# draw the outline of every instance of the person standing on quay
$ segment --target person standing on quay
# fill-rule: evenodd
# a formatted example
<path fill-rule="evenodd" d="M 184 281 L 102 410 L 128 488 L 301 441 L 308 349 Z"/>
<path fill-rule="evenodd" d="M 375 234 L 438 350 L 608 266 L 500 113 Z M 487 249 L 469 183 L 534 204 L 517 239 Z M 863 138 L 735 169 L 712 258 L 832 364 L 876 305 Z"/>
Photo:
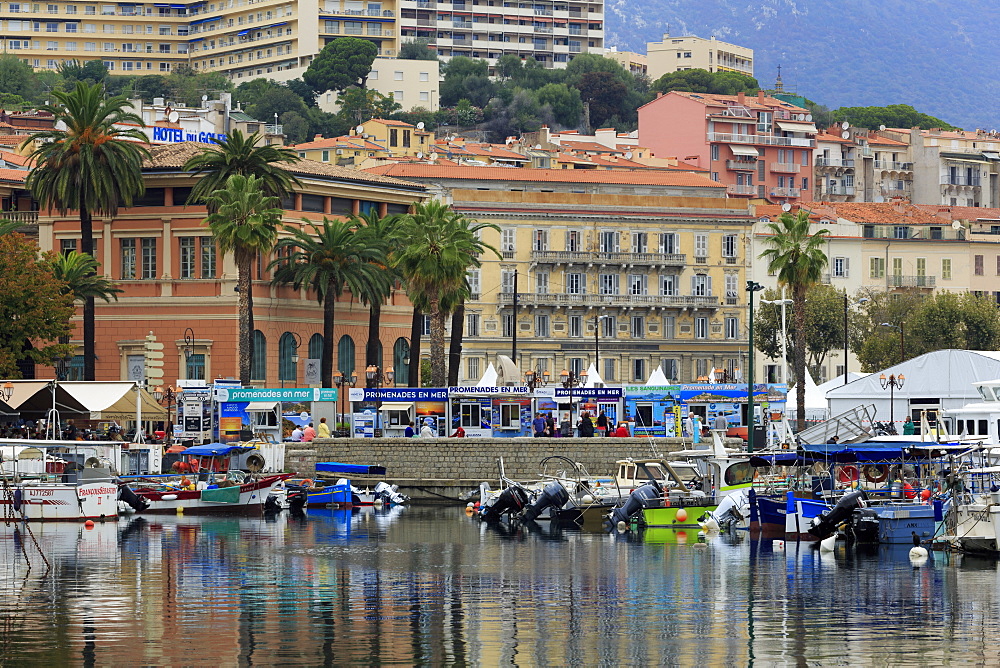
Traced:
<path fill-rule="evenodd" d="M 536 416 L 532 423 L 533 429 L 533 434 L 536 438 L 545 436 L 546 423 L 545 419 L 540 411 Z"/>
<path fill-rule="evenodd" d="M 600 436 L 606 436 L 610 435 L 608 431 L 609 425 L 607 417 L 603 409 L 598 415 L 596 423 L 598 432 Z"/>
<path fill-rule="evenodd" d="M 594 437 L 594 425 L 591 419 L 588 411 L 584 411 L 578 423 L 578 428 L 579 436 L 584 437 Z"/>

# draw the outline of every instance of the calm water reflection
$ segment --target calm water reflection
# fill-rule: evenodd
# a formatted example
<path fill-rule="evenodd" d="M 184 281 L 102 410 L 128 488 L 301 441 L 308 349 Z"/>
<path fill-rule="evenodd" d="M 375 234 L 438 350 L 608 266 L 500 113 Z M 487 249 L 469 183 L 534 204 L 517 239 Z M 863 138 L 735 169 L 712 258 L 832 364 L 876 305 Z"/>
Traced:
<path fill-rule="evenodd" d="M 632 665 L 637 664 L 720 665 L 874 665 L 997 664 L 1000 660 L 995 639 L 1000 629 L 997 562 L 950 559 L 938 553 L 927 567 L 912 568 L 904 548 L 859 555 L 842 549 L 825 556 L 790 544 L 783 553 L 745 541 L 714 540 L 706 547 L 694 547 L 695 536 L 665 532 L 640 539 L 547 530 L 505 532 L 485 528 L 455 508 L 408 508 L 384 514 L 317 511 L 300 521 L 283 514 L 275 520 L 224 518 L 136 518 L 86 529 L 76 524 L 34 525 L 34 533 L 53 566 L 49 573 L 35 556 L 29 573 L 15 556 L 18 539 L 0 525 L 5 596 L 0 597 L 0 662 L 4 665 L 236 665 L 407 664 Z"/>

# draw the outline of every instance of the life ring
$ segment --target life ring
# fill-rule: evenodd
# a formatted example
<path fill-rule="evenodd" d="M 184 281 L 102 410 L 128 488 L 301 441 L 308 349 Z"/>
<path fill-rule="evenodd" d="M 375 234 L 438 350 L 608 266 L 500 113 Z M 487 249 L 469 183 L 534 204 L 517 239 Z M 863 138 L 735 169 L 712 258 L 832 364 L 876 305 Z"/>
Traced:
<path fill-rule="evenodd" d="M 859 481 L 860 473 L 857 467 L 852 465 L 841 466 L 838 475 L 838 479 L 841 484 L 847 484 Z"/>
<path fill-rule="evenodd" d="M 874 483 L 880 483 L 886 480 L 889 474 L 889 467 L 886 465 L 867 465 L 862 469 L 867 481 Z"/>
<path fill-rule="evenodd" d="M 304 488 L 308 488 L 313 487 L 313 480 L 309 479 L 305 479 L 301 481 L 300 486 Z"/>

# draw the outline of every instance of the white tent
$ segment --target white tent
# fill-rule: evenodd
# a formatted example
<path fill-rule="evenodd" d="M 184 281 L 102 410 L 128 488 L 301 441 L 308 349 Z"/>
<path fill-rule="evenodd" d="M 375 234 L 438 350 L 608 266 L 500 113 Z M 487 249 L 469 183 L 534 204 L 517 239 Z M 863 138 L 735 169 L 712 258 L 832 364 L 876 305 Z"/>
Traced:
<path fill-rule="evenodd" d="M 134 420 L 136 416 L 136 397 L 140 396 L 142 403 L 142 419 L 161 419 L 166 417 L 166 411 L 145 389 L 139 389 L 137 394 L 134 382 L 129 381 L 107 382 L 97 382 L 77 381 L 75 382 L 60 382 L 58 387 L 64 390 L 91 413 L 91 419 L 112 420 L 120 423 L 129 420 Z"/>
<path fill-rule="evenodd" d="M 587 388 L 602 387 L 605 385 L 603 378 L 599 374 L 594 364 L 591 364 L 587 371 L 587 379 L 583 386 Z"/>
<path fill-rule="evenodd" d="M 947 349 L 928 353 L 831 389 L 826 394 L 831 415 L 835 415 L 861 404 L 875 404 L 879 421 L 889 420 L 890 414 L 890 389 L 881 387 L 880 375 L 904 375 L 903 387 L 894 390 L 894 413 L 896 421 L 901 423 L 912 410 L 939 408 L 944 409 L 960 407 L 968 403 L 981 401 L 981 397 L 972 385 L 973 382 L 1000 379 L 1000 351 L 974 351 Z"/>
<path fill-rule="evenodd" d="M 649 377 L 646 383 L 647 386 L 665 386 L 670 384 L 669 380 L 666 377 L 661 368 L 662 367 L 657 366 Z"/>
<path fill-rule="evenodd" d="M 498 374 L 494 366 L 491 362 L 483 375 L 476 385 L 478 387 L 497 387 L 497 382 Z"/>

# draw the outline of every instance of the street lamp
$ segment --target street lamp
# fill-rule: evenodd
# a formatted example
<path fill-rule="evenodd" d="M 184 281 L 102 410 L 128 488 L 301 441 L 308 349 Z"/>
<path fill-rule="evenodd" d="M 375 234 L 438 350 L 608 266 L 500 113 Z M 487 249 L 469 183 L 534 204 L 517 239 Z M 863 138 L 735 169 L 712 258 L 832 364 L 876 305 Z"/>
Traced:
<path fill-rule="evenodd" d="M 352 372 L 349 378 L 345 376 L 342 372 L 338 370 L 334 373 L 333 378 L 335 384 L 338 389 L 338 393 L 340 396 L 340 405 L 341 411 L 339 423 L 346 422 L 344 411 L 344 399 L 346 392 L 343 390 L 348 390 L 356 385 L 358 379 L 356 372 Z"/>
<path fill-rule="evenodd" d="M 887 378 L 885 374 L 881 374 L 879 378 L 880 384 L 883 390 L 890 389 L 890 424 L 894 433 L 895 431 L 894 408 L 894 390 L 902 388 L 906 377 L 902 374 L 897 375 L 893 374 Z"/>
<path fill-rule="evenodd" d="M 560 381 L 563 387 L 569 390 L 570 420 L 572 424 L 573 416 L 573 395 L 572 391 L 574 387 L 581 385 L 586 382 L 587 372 L 583 371 L 579 373 L 569 370 L 563 369 L 560 373 Z"/>
<path fill-rule="evenodd" d="M 904 332 L 905 322 L 900 322 L 899 326 L 884 322 L 879 325 L 900 331 L 900 364 L 905 360 L 905 343 Z"/>
<path fill-rule="evenodd" d="M 176 395 L 173 387 L 169 386 L 165 389 L 161 386 L 156 386 L 153 391 L 153 397 L 159 404 L 166 398 L 168 413 L 167 427 L 165 431 L 165 443 L 169 444 L 172 443 L 173 426 L 172 417 L 172 409 Z"/>
<path fill-rule="evenodd" d="M 782 382 L 788 384 L 787 361 L 787 342 L 786 319 L 786 307 L 795 303 L 790 299 L 784 298 L 784 288 L 782 288 L 782 299 L 772 300 L 767 300 L 761 299 L 759 303 L 764 303 L 781 306 L 781 339 L 782 361 Z"/>
<path fill-rule="evenodd" d="M 849 321 L 848 323 L 849 299 L 845 289 L 844 300 L 844 326 L 845 330 L 844 349 L 844 385 L 848 384 L 848 365 L 849 343 Z M 866 297 L 862 297 L 855 302 L 856 305 L 862 305 L 871 300 Z"/>
<path fill-rule="evenodd" d="M 600 371 L 599 363 L 600 359 L 599 348 L 599 330 L 600 322 L 613 316 L 607 314 L 603 315 L 595 315 L 595 371 L 597 371 L 598 376 L 604 378 Z"/>
<path fill-rule="evenodd" d="M 753 395 L 754 389 L 754 351 L 753 332 L 754 312 L 753 308 L 754 300 L 754 293 L 763 290 L 764 286 L 749 279 L 746 283 L 746 290 L 749 294 L 749 344 L 748 387 L 748 411 L 747 415 L 748 429 L 747 444 L 748 442 L 748 452 L 752 453 L 754 450 L 754 399 Z M 801 379 L 797 381 L 801 386 Z"/>
<path fill-rule="evenodd" d="M 527 370 L 524 375 L 525 383 L 532 393 L 538 387 L 544 386 L 550 380 L 550 373 L 547 371 L 543 371 L 539 370 Z"/>
<path fill-rule="evenodd" d="M 9 381 L 3 383 L 0 387 L 0 398 L 5 402 L 9 401 L 13 394 L 14 384 Z"/>

